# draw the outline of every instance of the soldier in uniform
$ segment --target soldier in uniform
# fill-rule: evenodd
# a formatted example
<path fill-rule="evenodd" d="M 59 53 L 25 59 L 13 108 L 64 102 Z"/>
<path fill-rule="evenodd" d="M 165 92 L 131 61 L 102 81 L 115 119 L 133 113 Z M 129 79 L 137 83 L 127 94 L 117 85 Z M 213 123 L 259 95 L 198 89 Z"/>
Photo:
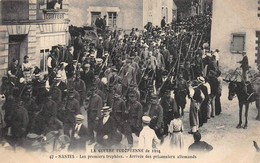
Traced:
<path fill-rule="evenodd" d="M 177 105 L 175 99 L 171 97 L 171 94 L 170 90 L 166 90 L 163 94 L 164 94 L 160 102 L 161 105 L 163 109 L 163 114 L 164 130 L 164 134 L 167 135 L 168 133 L 168 126 L 170 123 L 172 119 L 173 121 L 174 115 L 174 113 L 178 112 Z"/>
<path fill-rule="evenodd" d="M 80 113 L 80 106 L 79 101 L 75 99 L 74 94 L 73 88 L 68 91 L 68 94 L 65 105 L 64 112 L 64 120 L 63 118 L 64 126 L 64 134 L 71 136 L 71 133 L 73 129 L 73 125 L 75 121 L 75 116 Z"/>
<path fill-rule="evenodd" d="M 128 94 L 129 98 L 126 105 L 127 109 L 126 110 L 127 117 L 128 117 L 125 124 L 125 134 L 127 138 L 129 147 L 132 148 L 133 146 L 133 140 L 132 133 L 135 133 L 138 137 L 142 128 L 141 123 L 142 125 L 143 108 L 141 104 L 141 103 L 136 100 L 136 94 L 132 92 Z"/>
<path fill-rule="evenodd" d="M 80 95 L 80 101 L 79 101 L 81 105 L 82 105 L 85 98 L 86 90 L 85 82 L 80 78 L 80 71 L 77 71 L 76 73 L 76 77 L 74 83 L 74 88 Z"/>
<path fill-rule="evenodd" d="M 134 67 L 133 68 L 131 64 L 132 62 L 129 58 L 128 60 L 127 58 L 126 63 L 122 68 L 121 72 L 119 74 L 120 78 L 121 76 L 122 82 L 123 90 L 123 94 L 125 97 L 127 92 L 126 92 L 128 88 L 131 83 L 136 83 L 136 75 Z"/>
<path fill-rule="evenodd" d="M 125 101 L 121 98 L 120 98 L 121 96 L 117 93 L 115 93 L 112 102 L 111 106 L 112 110 L 112 116 L 113 116 L 115 120 L 117 125 L 117 129 L 122 133 L 124 133 L 124 127 L 126 107 Z"/>
<path fill-rule="evenodd" d="M 39 110 L 38 106 L 35 101 L 33 97 L 32 99 L 32 91 L 31 87 L 28 87 L 25 91 L 23 98 L 23 104 L 25 109 L 27 110 L 28 114 L 29 121 L 28 123 L 27 132 L 30 131 L 33 124 L 34 119 L 36 114 Z"/>
<path fill-rule="evenodd" d="M 159 102 L 158 101 L 158 96 L 156 94 L 152 94 L 151 97 L 151 102 L 147 104 L 145 108 L 144 109 L 144 115 L 149 116 L 151 118 L 150 127 L 155 130 L 156 134 L 159 137 L 157 138 L 162 138 L 163 134 L 163 109 Z"/>
<path fill-rule="evenodd" d="M 178 109 L 182 116 L 184 116 L 184 111 L 186 103 L 186 96 L 189 95 L 189 90 L 188 85 L 184 78 L 183 79 L 183 74 L 179 74 L 179 77 L 176 82 L 175 99 L 176 100 Z"/>
<path fill-rule="evenodd" d="M 103 105 L 103 101 L 101 97 L 96 93 L 96 87 L 91 87 L 89 93 L 87 108 L 88 122 L 88 127 L 90 134 L 90 140 L 89 145 L 93 144 L 95 142 L 94 131 L 95 130 L 96 130 L 97 125 L 98 121 L 101 117 L 101 112 Z"/>

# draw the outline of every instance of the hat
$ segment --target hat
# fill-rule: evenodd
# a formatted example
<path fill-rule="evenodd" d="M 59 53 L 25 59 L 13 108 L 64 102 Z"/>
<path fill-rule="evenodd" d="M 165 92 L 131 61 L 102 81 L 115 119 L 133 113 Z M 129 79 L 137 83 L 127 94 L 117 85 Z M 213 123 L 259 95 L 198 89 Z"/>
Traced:
<path fill-rule="evenodd" d="M 25 55 L 24 58 L 25 59 L 29 58 L 29 56 L 27 55 Z"/>
<path fill-rule="evenodd" d="M 198 86 L 200 84 L 198 80 L 194 80 L 191 82 L 191 86 L 194 88 Z"/>
<path fill-rule="evenodd" d="M 103 59 L 99 58 L 97 58 L 96 61 L 98 63 L 102 63 L 103 61 Z"/>
<path fill-rule="evenodd" d="M 126 59 L 126 63 L 131 63 L 131 59 Z"/>
<path fill-rule="evenodd" d="M 115 66 L 112 66 L 111 69 L 112 71 L 116 71 L 117 72 L 118 71 Z"/>
<path fill-rule="evenodd" d="M 205 83 L 205 79 L 204 78 L 200 76 L 201 77 L 197 77 L 197 80 L 202 83 Z"/>
<path fill-rule="evenodd" d="M 163 71 L 162 75 L 165 76 L 169 75 L 168 74 L 168 71 L 164 70 L 166 71 Z"/>
<path fill-rule="evenodd" d="M 254 83 L 259 84 L 260 84 L 260 77 L 257 77 L 254 82 Z"/>
<path fill-rule="evenodd" d="M 97 89 L 97 87 L 93 85 L 94 86 L 90 87 L 91 92 L 92 91 Z"/>
<path fill-rule="evenodd" d="M 84 116 L 80 114 L 78 114 L 75 116 L 76 120 L 84 120 Z"/>
<path fill-rule="evenodd" d="M 143 116 L 142 119 L 143 123 L 148 124 L 150 123 L 151 119 L 149 116 Z"/>
<path fill-rule="evenodd" d="M 134 83 L 132 83 L 128 86 L 131 87 L 135 87 L 138 86 Z"/>
<path fill-rule="evenodd" d="M 25 82 L 25 78 L 21 77 L 23 78 L 20 78 L 19 81 L 20 83 L 24 83 Z"/>
<path fill-rule="evenodd" d="M 40 77 L 40 73 L 38 73 L 34 75 L 36 76 L 34 77 Z"/>
<path fill-rule="evenodd" d="M 134 59 L 134 56 L 129 56 L 128 59 Z"/>
<path fill-rule="evenodd" d="M 107 111 L 112 111 L 112 109 L 108 106 L 104 106 L 101 111 L 104 111 L 102 112 Z"/>
<path fill-rule="evenodd" d="M 129 92 L 128 96 L 131 97 L 135 97 L 137 95 L 133 92 Z"/>
<path fill-rule="evenodd" d="M 61 79 L 61 75 L 59 74 L 57 74 L 55 78 L 56 79 Z"/>
<path fill-rule="evenodd" d="M 157 99 L 159 97 L 155 94 L 151 94 L 151 99 Z"/>
<path fill-rule="evenodd" d="M 84 67 L 86 68 L 90 68 L 90 64 L 85 64 Z"/>

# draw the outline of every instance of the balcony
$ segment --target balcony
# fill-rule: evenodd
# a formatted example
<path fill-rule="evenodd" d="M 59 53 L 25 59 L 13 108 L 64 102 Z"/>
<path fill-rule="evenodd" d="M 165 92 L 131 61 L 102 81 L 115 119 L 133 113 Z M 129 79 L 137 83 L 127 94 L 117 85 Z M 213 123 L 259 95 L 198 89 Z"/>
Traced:
<path fill-rule="evenodd" d="M 67 17 L 68 9 L 45 9 L 43 10 L 44 16 L 44 20 L 48 21 L 49 20 L 56 20 L 54 21 L 59 20 L 63 20 L 67 19 Z"/>

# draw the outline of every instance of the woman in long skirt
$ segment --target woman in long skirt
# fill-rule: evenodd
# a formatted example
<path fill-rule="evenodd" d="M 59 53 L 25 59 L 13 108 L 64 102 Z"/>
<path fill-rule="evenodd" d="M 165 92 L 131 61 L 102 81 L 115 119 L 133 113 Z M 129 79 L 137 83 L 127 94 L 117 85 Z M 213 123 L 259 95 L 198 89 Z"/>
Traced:
<path fill-rule="evenodd" d="M 170 147 L 174 148 L 175 149 L 179 150 L 183 149 L 184 145 L 183 134 L 182 136 L 183 128 L 183 124 L 181 118 L 180 120 L 180 115 L 177 111 L 174 115 L 174 119 L 170 122 L 169 128 L 170 138 Z"/>

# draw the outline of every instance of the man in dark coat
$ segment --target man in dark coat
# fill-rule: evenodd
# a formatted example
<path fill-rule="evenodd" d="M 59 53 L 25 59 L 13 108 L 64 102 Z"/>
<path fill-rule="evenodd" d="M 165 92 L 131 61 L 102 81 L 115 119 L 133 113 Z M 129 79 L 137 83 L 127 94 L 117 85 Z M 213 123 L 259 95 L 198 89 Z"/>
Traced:
<path fill-rule="evenodd" d="M 164 28 L 166 24 L 165 19 L 165 15 L 161 21 L 161 28 Z"/>
<path fill-rule="evenodd" d="M 197 133 L 194 133 L 193 138 L 194 136 L 194 143 L 189 146 L 188 151 L 192 153 L 206 153 L 212 150 L 213 148 L 212 146 L 207 143 L 203 141 L 199 141 L 201 140 L 201 134 L 199 132 L 195 132 Z"/>
<path fill-rule="evenodd" d="M 57 115 L 57 106 L 56 102 L 54 102 L 51 98 L 51 93 L 46 90 L 42 93 L 43 98 L 39 106 L 40 111 L 38 115 L 35 118 L 35 120 L 32 127 L 32 132 L 37 134 L 39 135 L 43 133 L 44 127 L 48 122 L 50 118 L 51 117 Z"/>
<path fill-rule="evenodd" d="M 215 115 L 215 101 L 216 97 L 218 94 L 218 90 L 219 84 L 218 80 L 216 76 L 216 72 L 215 72 L 211 70 L 209 73 L 208 82 L 210 84 L 211 92 L 210 97 L 211 95 L 211 117 L 214 117 Z"/>
<path fill-rule="evenodd" d="M 31 130 L 32 124 L 34 120 L 36 114 L 39 110 L 38 106 L 35 101 L 33 97 L 32 99 L 32 93 L 31 89 L 26 89 L 23 97 L 23 102 L 24 102 L 23 104 L 25 109 L 27 110 L 28 114 L 29 121 L 27 129 L 27 132 Z"/>
<path fill-rule="evenodd" d="M 23 139 L 26 135 L 26 132 L 29 121 L 28 114 L 27 110 L 24 108 L 22 100 L 18 98 L 17 101 L 17 106 L 14 113 L 12 117 L 11 126 L 11 131 L 12 137 L 14 141 L 14 144 L 20 146 L 18 145 L 22 145 L 23 141 Z"/>
<path fill-rule="evenodd" d="M 242 52 L 243 58 L 242 60 L 237 63 L 240 63 L 241 65 L 242 71 L 242 75 L 244 82 L 248 81 L 247 70 L 248 72 L 249 67 L 248 60 L 248 56 L 247 58 L 246 52 Z"/>
<path fill-rule="evenodd" d="M 179 77 L 176 82 L 177 86 L 175 92 L 175 100 L 176 100 L 179 112 L 179 113 L 182 112 L 181 114 L 182 116 L 184 115 L 184 111 L 186 103 L 186 96 L 189 95 L 189 91 L 187 82 L 183 78 L 183 74 L 179 74 Z"/>
<path fill-rule="evenodd" d="M 177 106 L 175 99 L 171 97 L 171 93 L 170 90 L 166 90 L 164 93 L 164 95 L 161 100 L 160 103 L 163 109 L 163 114 L 164 130 L 164 134 L 167 135 L 168 133 L 168 126 L 170 123 L 172 119 L 173 121 L 174 116 L 174 112 L 175 113 L 178 111 Z"/>
<path fill-rule="evenodd" d="M 149 116 L 151 118 L 150 127 L 155 130 L 156 134 L 159 137 L 157 138 L 162 138 L 164 132 L 163 127 L 164 127 L 163 120 L 163 110 L 162 106 L 158 102 L 158 96 L 156 94 L 152 94 L 151 97 L 151 102 L 147 104 L 144 108 L 144 115 Z"/>
<path fill-rule="evenodd" d="M 127 107 L 126 112 L 128 117 L 125 124 L 125 134 L 127 138 L 128 142 L 130 148 L 133 147 L 133 140 L 132 133 L 135 133 L 138 137 L 142 128 L 141 123 L 142 125 L 143 108 L 141 104 L 141 103 L 136 100 L 136 94 L 132 92 L 128 94 L 129 98 L 126 105 Z"/>
<path fill-rule="evenodd" d="M 110 116 L 110 113 L 112 109 L 109 107 L 103 107 L 102 111 L 103 115 L 103 116 L 99 121 L 97 131 L 97 143 L 103 147 L 110 147 L 116 144 L 118 144 L 120 143 L 122 139 L 122 135 L 117 132 L 116 122 L 113 117 Z"/>
<path fill-rule="evenodd" d="M 112 111 L 112 115 L 116 122 L 117 128 L 121 133 L 124 133 L 124 126 L 125 118 L 126 106 L 125 102 L 122 98 L 121 99 L 119 94 L 115 92 L 114 97 L 112 100 L 111 105 Z"/>
<path fill-rule="evenodd" d="M 69 90 L 66 102 L 65 104 L 64 117 L 63 121 L 64 125 L 64 134 L 70 136 L 70 132 L 72 131 L 74 122 L 75 122 L 75 116 L 80 113 L 80 106 L 79 101 L 75 99 L 74 94 L 74 92 L 72 88 L 71 90 Z"/>
<path fill-rule="evenodd" d="M 93 84 L 94 79 L 95 75 L 94 77 L 94 73 L 91 69 L 90 71 L 90 64 L 85 64 L 83 67 L 84 73 L 82 73 L 81 78 L 85 83 L 86 88 L 86 92 L 88 92 L 88 91 Z"/>
<path fill-rule="evenodd" d="M 102 20 L 100 15 L 98 15 L 98 17 L 95 22 L 96 27 L 101 28 L 102 28 L 103 22 L 103 20 Z M 99 28 L 99 30 L 100 30 L 100 29 Z"/>
<path fill-rule="evenodd" d="M 78 70 L 76 73 L 76 77 L 74 83 L 74 88 L 80 95 L 80 104 L 83 104 L 83 102 L 85 98 L 86 92 L 86 88 L 85 83 L 80 77 L 80 73 Z"/>
<path fill-rule="evenodd" d="M 76 120 L 76 122 L 72 131 L 72 135 L 70 145 L 68 150 L 70 151 L 77 152 L 86 152 L 86 143 L 89 139 L 89 134 L 88 130 L 83 123 L 84 117 L 83 115 L 79 114 L 75 116 Z"/>
<path fill-rule="evenodd" d="M 90 135 L 90 140 L 89 145 L 93 144 L 95 142 L 94 131 L 97 127 L 98 121 L 101 117 L 101 112 L 103 104 L 103 102 L 102 98 L 98 95 L 97 95 L 96 91 L 96 87 L 91 87 L 89 93 L 88 91 L 89 96 L 87 100 L 86 98 L 87 106 L 88 123 L 88 127 Z"/>

